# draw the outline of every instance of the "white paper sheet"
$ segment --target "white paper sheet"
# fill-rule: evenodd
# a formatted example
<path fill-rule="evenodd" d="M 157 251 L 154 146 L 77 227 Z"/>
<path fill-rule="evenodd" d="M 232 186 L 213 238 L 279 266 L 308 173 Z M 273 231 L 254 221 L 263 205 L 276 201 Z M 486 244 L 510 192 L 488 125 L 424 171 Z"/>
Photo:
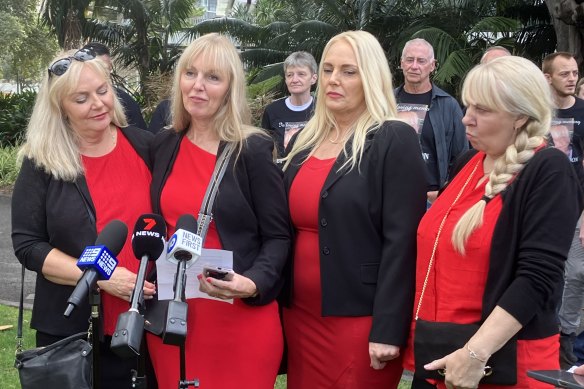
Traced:
<path fill-rule="evenodd" d="M 199 291 L 199 282 L 197 275 L 202 274 L 202 270 L 204 266 L 220 267 L 233 269 L 233 253 L 230 251 L 214 249 L 202 249 L 201 257 L 190 267 L 186 271 L 187 276 L 185 292 L 186 299 L 197 298 L 205 298 L 229 303 L 233 303 L 233 299 L 225 300 L 211 297 L 205 293 Z M 174 298 L 173 286 L 177 265 L 168 261 L 164 255 L 156 261 L 157 271 L 157 292 L 159 300 L 170 300 Z"/>

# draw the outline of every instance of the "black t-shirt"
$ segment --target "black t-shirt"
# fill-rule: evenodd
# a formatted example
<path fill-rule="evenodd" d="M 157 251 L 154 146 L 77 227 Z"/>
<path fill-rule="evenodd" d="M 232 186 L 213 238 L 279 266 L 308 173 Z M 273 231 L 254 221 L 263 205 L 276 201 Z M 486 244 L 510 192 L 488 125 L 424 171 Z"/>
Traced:
<path fill-rule="evenodd" d="M 285 156 L 285 149 L 289 141 L 293 135 L 303 129 L 313 113 L 314 105 L 314 100 L 304 109 L 300 111 L 293 110 L 288 107 L 286 103 L 286 98 L 283 98 L 268 105 L 265 109 L 262 119 L 261 126 L 269 132 L 276 144 L 279 158 Z"/>
<path fill-rule="evenodd" d="M 440 176 L 437 159 L 436 143 L 432 125 L 428 113 L 431 103 L 432 91 L 420 94 L 411 94 L 407 92 L 402 88 L 396 97 L 397 101 L 398 117 L 405 119 L 419 133 L 423 159 L 426 164 L 428 187 L 428 191 L 439 190 Z M 416 124 L 411 122 L 406 112 L 415 112 L 418 116 Z M 421 131 L 418 130 L 421 126 Z"/>
<path fill-rule="evenodd" d="M 569 147 L 563 150 L 567 155 L 576 170 L 577 174 L 580 179 L 582 187 L 584 188 L 584 171 L 583 162 L 584 140 L 584 100 L 576 97 L 574 105 L 569 108 L 556 110 L 556 116 L 552 121 L 552 126 L 550 130 L 550 145 L 554 146 L 561 138 L 561 132 L 566 131 L 569 133 L 571 140 Z M 558 144 L 558 148 L 562 147 Z M 558 139 L 554 137 L 559 136 Z"/>

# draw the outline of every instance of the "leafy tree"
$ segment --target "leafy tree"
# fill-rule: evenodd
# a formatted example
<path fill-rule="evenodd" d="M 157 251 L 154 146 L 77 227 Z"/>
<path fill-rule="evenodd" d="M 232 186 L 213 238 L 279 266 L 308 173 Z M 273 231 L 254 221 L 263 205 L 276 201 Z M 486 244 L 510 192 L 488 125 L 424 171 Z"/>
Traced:
<path fill-rule="evenodd" d="M 428 40 L 434 47 L 439 66 L 433 77 L 439 85 L 453 92 L 466 72 L 479 60 L 485 48 L 492 45 L 503 45 L 511 50 L 536 60 L 547 53 L 553 40 L 549 36 L 550 21 L 543 0 L 371 0 L 258 0 L 256 7 L 245 19 L 226 18 L 203 21 L 189 30 L 193 36 L 210 32 L 227 32 L 241 44 L 243 61 L 251 68 L 261 68 L 253 82 L 260 82 L 281 72 L 281 63 L 287 55 L 296 50 L 310 51 L 318 60 L 327 41 L 341 31 L 359 29 L 368 31 L 377 37 L 386 52 L 392 68 L 398 69 L 402 48 L 406 41 L 415 37 L 422 37 Z M 402 75 L 396 72 L 397 83 L 401 82 Z"/>
<path fill-rule="evenodd" d="M 148 86 L 151 78 L 170 72 L 181 51 L 183 35 L 181 33 L 194 17 L 202 15 L 204 11 L 197 7 L 198 0 L 43 0 L 41 8 L 41 19 L 55 34 L 61 47 L 66 48 L 78 47 L 88 41 L 99 41 L 110 47 L 115 60 L 123 66 L 137 71 L 140 81 L 140 91 L 148 103 L 156 99 Z"/>
<path fill-rule="evenodd" d="M 42 0 L 41 7 L 41 20 L 45 26 L 49 27 L 56 36 L 60 47 L 66 49 L 78 48 L 82 43 L 87 21 L 85 16 L 90 6 L 91 0 Z"/>
<path fill-rule="evenodd" d="M 573 53 L 581 69 L 584 65 L 584 5 L 582 0 L 545 0 L 546 5 L 552 18 L 555 33 L 557 37 L 558 51 L 567 51 Z"/>
<path fill-rule="evenodd" d="M 26 86 L 37 82 L 45 69 L 47 64 L 54 55 L 58 48 L 55 41 L 50 37 L 47 30 L 37 23 L 36 14 L 36 0 L 5 0 L 0 6 L 0 19 L 4 21 L 0 26 L 0 60 L 3 78 L 16 80 L 18 90 L 20 91 Z"/>

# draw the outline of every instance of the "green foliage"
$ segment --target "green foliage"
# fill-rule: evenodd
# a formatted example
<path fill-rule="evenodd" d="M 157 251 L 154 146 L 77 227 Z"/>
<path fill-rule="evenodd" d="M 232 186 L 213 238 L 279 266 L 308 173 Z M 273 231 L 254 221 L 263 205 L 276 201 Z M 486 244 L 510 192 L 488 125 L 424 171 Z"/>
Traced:
<path fill-rule="evenodd" d="M 19 89 L 38 82 L 43 70 L 58 48 L 55 39 L 50 37 L 47 30 L 37 23 L 36 10 L 36 0 L 4 0 L 0 7 L 0 47 L 0 66 L 2 70 L 2 78 L 6 79 L 15 80 Z"/>
<path fill-rule="evenodd" d="M 17 308 L 0 305 L 0 325 L 6 325 L 10 324 L 15 327 L 4 331 L 0 331 L 0 382 L 3 389 L 20 389 L 20 384 L 17 371 L 14 367 L 15 343 L 17 319 L 18 312 Z M 31 310 L 24 310 L 24 317 L 23 326 L 24 348 L 31 348 L 35 346 L 35 331 L 29 328 L 31 314 Z"/>
<path fill-rule="evenodd" d="M 251 83 L 259 82 L 274 76 L 278 66 L 292 51 L 305 50 L 313 54 L 318 62 L 326 42 L 333 36 L 345 30 L 366 30 L 376 36 L 385 50 L 392 69 L 399 68 L 401 52 L 405 42 L 415 37 L 421 37 L 429 41 L 433 46 L 439 65 L 433 79 L 437 84 L 451 92 L 456 92 L 457 87 L 468 70 L 477 63 L 484 49 L 493 45 L 502 45 L 515 52 L 536 60 L 551 51 L 549 45 L 536 46 L 535 42 L 550 41 L 549 33 L 553 31 L 549 14 L 543 12 L 546 6 L 541 0 L 487 1 L 465 0 L 436 0 L 430 1 L 402 0 L 259 0 L 255 8 L 236 9 L 238 18 L 223 18 L 205 21 L 192 27 L 189 31 L 193 36 L 210 32 L 226 32 L 241 44 L 242 58 L 248 67 L 261 69 Z M 396 85 L 402 82 L 401 72 L 395 72 Z M 520 46 L 524 43 L 529 43 L 530 50 L 525 50 Z M 537 34 L 541 31 L 546 32 L 544 38 Z"/>
<path fill-rule="evenodd" d="M 0 147 L 0 188 L 12 187 L 18 175 L 20 166 L 17 162 L 17 157 L 18 147 L 14 146 L 7 146 L 3 147 Z"/>
<path fill-rule="evenodd" d="M 0 94 L 0 146 L 15 145 L 21 142 L 24 138 L 24 134 L 34 103 L 36 96 L 36 92 L 30 91 L 26 91 L 19 94 Z"/>

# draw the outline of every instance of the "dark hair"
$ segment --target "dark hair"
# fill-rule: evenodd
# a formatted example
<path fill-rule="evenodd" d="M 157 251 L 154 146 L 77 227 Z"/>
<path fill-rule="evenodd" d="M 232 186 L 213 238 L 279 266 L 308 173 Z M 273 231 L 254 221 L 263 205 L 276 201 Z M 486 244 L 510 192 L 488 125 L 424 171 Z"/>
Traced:
<path fill-rule="evenodd" d="M 108 55 L 109 57 L 110 53 L 110 52 L 109 48 L 105 45 L 101 43 L 97 42 L 91 42 L 82 47 L 84 48 L 82 49 L 86 49 L 90 50 L 94 52 L 96 56 Z"/>

